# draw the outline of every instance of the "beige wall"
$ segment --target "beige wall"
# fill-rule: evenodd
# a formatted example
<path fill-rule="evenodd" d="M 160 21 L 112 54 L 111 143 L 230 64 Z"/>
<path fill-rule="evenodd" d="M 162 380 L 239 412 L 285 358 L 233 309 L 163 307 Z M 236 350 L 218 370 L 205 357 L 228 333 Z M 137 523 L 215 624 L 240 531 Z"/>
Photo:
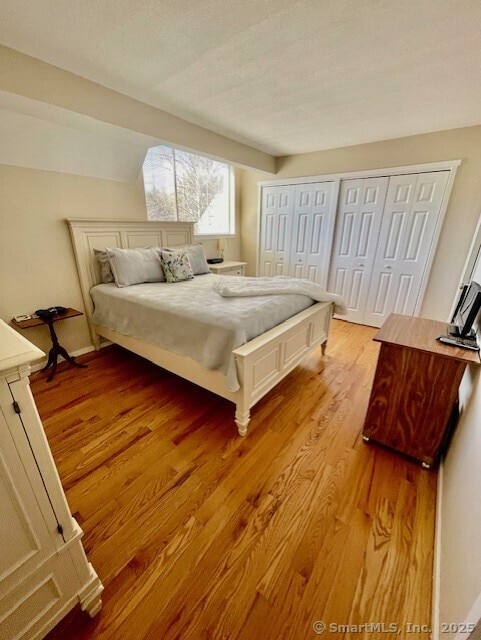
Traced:
<path fill-rule="evenodd" d="M 132 184 L 89 176 L 117 177 L 117 181 L 133 179 L 136 163 L 140 172 L 144 149 L 159 140 L 242 165 L 274 172 L 275 160 L 272 156 L 192 124 L 172 115 L 59 68 L 0 45 L 0 103 L 11 116 L 25 116 L 16 131 L 4 127 L 2 140 L 10 145 L 10 159 L 2 160 L 29 168 L 0 164 L 0 317 L 8 322 L 13 316 L 58 304 L 84 310 L 67 226 L 64 219 L 68 217 L 146 219 L 146 213 L 142 183 Z M 57 330 L 62 344 L 70 351 L 88 348 L 90 343 L 85 317 L 57 323 Z M 46 328 L 26 330 L 25 336 L 45 351 L 50 347 Z M 228 239 L 225 255 L 227 259 L 240 259 L 239 238 Z M 208 257 L 218 256 L 215 241 L 203 241 Z M 57 168 L 83 175 L 56 172 Z M 26 115 L 29 119 L 29 130 L 25 128 Z M 19 134 L 27 137 L 23 145 Z M 103 156 L 100 152 L 104 147 L 108 154 Z M 79 152 L 73 158 L 71 148 Z M 48 166 L 52 171 L 37 170 Z M 128 157 L 118 152 L 122 147 Z"/>
<path fill-rule="evenodd" d="M 65 218 L 147 219 L 142 182 L 130 184 L 53 172 L 0 165 L 0 317 L 8 323 L 13 316 L 54 305 L 68 306 L 84 310 L 71 243 Z M 60 341 L 71 352 L 91 346 L 86 320 L 82 317 L 67 320 L 56 325 Z M 42 349 L 49 350 L 49 340 L 46 328 L 25 330 L 24 335 Z M 226 258 L 236 259 L 240 256 L 239 239 L 230 239 L 227 246 Z M 217 254 L 216 241 L 203 241 L 207 255 L 214 258 Z"/>
<path fill-rule="evenodd" d="M 276 179 L 411 165 L 448 160 L 461 159 L 462 163 L 458 170 L 455 182 L 421 312 L 425 316 L 443 320 L 447 318 L 481 208 L 481 126 L 472 127 L 356 146 L 288 157 L 278 159 L 278 171 Z M 265 175 L 245 170 L 243 177 L 241 198 L 242 206 L 242 223 L 241 234 L 244 260 L 249 263 L 249 273 L 254 275 L 257 262 L 258 205 L 257 182 L 266 179 Z"/>
<path fill-rule="evenodd" d="M 111 181 L 51 172 L 0 165 L 0 317 L 7 322 L 15 315 L 54 305 L 70 306 L 79 309 L 84 309 L 68 230 L 64 219 L 68 217 L 131 218 L 145 218 L 145 205 L 140 185 L 131 185 Z M 89 346 L 90 342 L 85 318 L 75 318 L 57 324 L 59 339 L 69 351 Z M 42 328 L 25 331 L 24 335 L 44 350 L 49 347 L 48 332 Z"/>

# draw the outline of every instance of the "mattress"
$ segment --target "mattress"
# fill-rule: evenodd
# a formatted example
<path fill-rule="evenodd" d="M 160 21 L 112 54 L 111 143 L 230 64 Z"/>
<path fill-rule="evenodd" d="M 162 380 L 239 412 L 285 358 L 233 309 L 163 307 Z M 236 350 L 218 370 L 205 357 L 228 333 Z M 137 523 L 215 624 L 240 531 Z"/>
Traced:
<path fill-rule="evenodd" d="M 306 295 L 287 294 L 232 298 L 224 298 L 213 289 L 213 285 L 221 276 L 206 274 L 184 282 L 172 283 L 148 283 L 119 288 L 114 283 L 97 285 L 90 292 L 95 307 L 93 318 L 94 323 L 176 353 L 193 359 L 206 369 L 219 371 L 226 376 L 226 387 L 233 392 L 239 388 L 233 350 L 265 332 L 312 305 L 314 301 Z"/>

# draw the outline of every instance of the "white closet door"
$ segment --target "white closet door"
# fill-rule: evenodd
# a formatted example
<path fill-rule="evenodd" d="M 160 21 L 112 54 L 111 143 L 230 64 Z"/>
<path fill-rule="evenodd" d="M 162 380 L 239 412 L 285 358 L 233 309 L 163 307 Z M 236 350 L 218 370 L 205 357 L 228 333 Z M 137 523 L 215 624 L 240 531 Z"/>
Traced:
<path fill-rule="evenodd" d="M 341 318 L 354 322 L 363 323 L 365 308 L 382 218 L 388 182 L 388 177 L 362 179 L 344 180 L 341 184 L 332 258 L 328 284 L 328 290 L 342 296 L 348 308 L 348 314 Z"/>
<path fill-rule="evenodd" d="M 335 197 L 337 189 L 335 182 L 326 182 L 324 183 L 300 184 L 295 187 L 292 232 L 292 239 L 290 255 L 289 275 L 299 278 L 305 278 L 326 287 L 329 264 L 329 258 L 333 232 L 336 206 Z"/>
<path fill-rule="evenodd" d="M 390 313 L 410 315 L 414 313 L 440 213 L 441 207 L 449 172 L 433 172 L 431 173 L 404 175 L 391 177 L 385 207 L 363 322 L 369 325 L 380 327 Z"/>
<path fill-rule="evenodd" d="M 260 266 L 260 275 L 270 276 L 281 275 L 288 275 L 289 255 L 291 239 L 292 219 L 294 200 L 294 186 L 289 186 L 262 187 L 262 201 Z"/>

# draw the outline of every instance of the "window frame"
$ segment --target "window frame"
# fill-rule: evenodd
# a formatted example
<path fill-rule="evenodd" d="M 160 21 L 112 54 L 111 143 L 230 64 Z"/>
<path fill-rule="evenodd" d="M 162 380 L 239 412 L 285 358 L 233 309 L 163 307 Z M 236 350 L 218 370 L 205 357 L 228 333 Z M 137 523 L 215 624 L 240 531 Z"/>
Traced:
<path fill-rule="evenodd" d="M 193 228 L 193 237 L 195 241 L 212 240 L 223 238 L 228 239 L 237 237 L 236 193 L 236 178 L 234 165 L 205 154 L 197 153 L 190 150 L 171 146 L 167 144 L 161 144 L 155 146 L 172 148 L 174 155 L 174 163 L 175 161 L 175 151 L 181 151 L 193 155 L 201 156 L 212 160 L 226 166 L 228 170 L 228 201 L 229 205 L 228 216 L 228 223 L 229 231 L 224 233 L 220 232 L 198 233 L 196 230 L 196 222 L 192 222 Z M 142 166 L 143 186 L 147 220 L 153 220 L 148 216 L 147 197 L 145 186 L 144 170 Z M 177 191 L 175 191 L 176 197 L 176 208 L 177 206 Z M 179 220 L 177 219 L 178 222 L 186 222 Z M 175 180 L 175 170 L 174 172 L 174 182 Z"/>

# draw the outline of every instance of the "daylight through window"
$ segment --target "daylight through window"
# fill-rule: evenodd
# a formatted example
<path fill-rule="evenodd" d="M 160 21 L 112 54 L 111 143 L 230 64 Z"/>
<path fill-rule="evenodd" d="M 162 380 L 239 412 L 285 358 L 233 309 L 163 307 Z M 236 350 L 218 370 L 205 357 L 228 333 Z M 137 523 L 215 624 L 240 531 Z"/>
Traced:
<path fill-rule="evenodd" d="M 204 157 L 161 145 L 148 150 L 143 166 L 143 175 L 148 219 L 154 220 L 190 221 L 195 223 L 194 233 L 198 235 L 225 235 L 234 233 L 234 209 L 233 205 L 234 179 L 233 168 L 226 164 Z"/>

